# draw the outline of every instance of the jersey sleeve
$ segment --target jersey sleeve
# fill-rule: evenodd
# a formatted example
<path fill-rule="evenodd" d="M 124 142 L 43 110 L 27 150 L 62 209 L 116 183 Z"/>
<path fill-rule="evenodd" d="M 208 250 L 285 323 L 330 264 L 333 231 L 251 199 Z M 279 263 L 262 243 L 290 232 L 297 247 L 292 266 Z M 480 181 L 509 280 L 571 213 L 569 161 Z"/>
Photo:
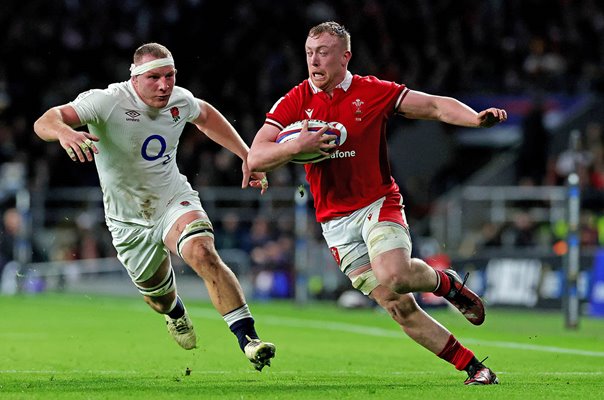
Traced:
<path fill-rule="evenodd" d="M 302 102 L 300 91 L 300 87 L 298 86 L 279 99 L 272 107 L 266 115 L 265 123 L 272 125 L 281 130 L 290 123 L 295 122 L 299 119 L 298 115 L 299 115 Z"/>
<path fill-rule="evenodd" d="M 191 122 L 198 118 L 201 112 L 200 101 L 187 89 L 181 88 L 183 96 L 186 100 L 189 106 L 188 108 L 190 111 L 186 118 L 186 122 Z"/>
<path fill-rule="evenodd" d="M 387 113 L 391 114 L 396 112 L 396 110 L 402 101 L 409 91 L 409 90 L 405 85 L 390 81 L 381 80 L 372 76 L 367 78 L 374 83 L 373 84 L 381 86 L 381 91 L 384 93 L 385 109 Z"/>
<path fill-rule="evenodd" d="M 76 99 L 69 103 L 75 110 L 82 124 L 88 124 L 97 125 L 106 120 L 108 115 L 115 106 L 117 102 L 117 100 L 113 93 L 111 88 L 106 89 L 95 89 L 89 90 L 78 95 Z"/>

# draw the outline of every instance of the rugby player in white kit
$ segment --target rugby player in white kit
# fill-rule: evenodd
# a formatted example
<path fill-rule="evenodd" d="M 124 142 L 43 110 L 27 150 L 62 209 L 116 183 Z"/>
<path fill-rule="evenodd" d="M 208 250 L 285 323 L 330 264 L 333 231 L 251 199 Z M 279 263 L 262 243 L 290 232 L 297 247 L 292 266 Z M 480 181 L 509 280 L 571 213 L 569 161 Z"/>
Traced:
<path fill-rule="evenodd" d="M 146 43 L 135 51 L 129 80 L 109 85 L 107 89 L 95 89 L 82 93 L 72 102 L 49 109 L 34 124 L 35 133 L 45 141 L 58 141 L 74 162 L 95 162 L 102 190 L 106 222 L 119 258 L 146 302 L 153 310 L 164 315 L 169 332 L 182 348 L 191 349 L 196 348 L 196 336 L 192 322 L 182 301 L 177 293 L 174 273 L 170 259 L 170 252 L 178 255 L 203 279 L 214 306 L 237 337 L 240 347 L 257 370 L 261 371 L 275 355 L 275 345 L 259 339 L 252 316 L 237 278 L 219 256 L 214 245 L 212 224 L 202 206 L 198 194 L 179 171 L 176 162 L 178 142 L 186 123 L 192 123 L 212 140 L 236 154 L 242 161 L 242 188 L 249 186 L 260 188 L 262 195 L 269 186 L 264 173 L 251 173 L 247 165 L 248 147 L 233 127 L 219 111 L 184 88 L 175 85 L 176 70 L 172 54 L 165 46 L 155 43 Z M 87 124 L 88 132 L 73 130 Z"/>

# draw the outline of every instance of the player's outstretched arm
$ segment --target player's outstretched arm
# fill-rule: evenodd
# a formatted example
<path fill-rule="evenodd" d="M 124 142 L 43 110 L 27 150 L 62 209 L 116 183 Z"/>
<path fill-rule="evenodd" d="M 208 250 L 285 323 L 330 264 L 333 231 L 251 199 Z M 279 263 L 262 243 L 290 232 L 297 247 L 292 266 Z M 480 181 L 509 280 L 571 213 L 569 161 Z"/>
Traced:
<path fill-rule="evenodd" d="M 236 130 L 220 112 L 210 104 L 199 99 L 201 111 L 197 119 L 193 121 L 197 128 L 212 140 L 236 155 L 242 160 L 242 171 L 243 175 L 242 184 L 242 188 L 249 186 L 261 189 L 261 194 L 264 194 L 268 188 L 268 181 L 265 174 L 261 172 L 256 172 L 252 173 L 248 165 L 247 159 L 249 148 Z"/>
<path fill-rule="evenodd" d="M 82 132 L 72 129 L 83 125 L 73 107 L 66 105 L 62 106 L 54 107 L 45 112 L 34 124 L 34 131 L 42 140 L 49 141 L 58 141 L 70 158 L 74 161 L 84 162 L 93 160 L 93 153 L 97 155 L 98 151 L 94 143 L 100 139 L 96 136 L 87 132 Z"/>
<path fill-rule="evenodd" d="M 456 99 L 449 97 L 432 95 L 413 90 L 408 93 L 399 106 L 397 111 L 404 115 L 405 117 L 413 119 L 422 119 L 437 120 L 454 125 L 468 127 L 483 127 L 487 128 L 507 120 L 507 114 L 505 110 L 496 108 L 489 108 L 478 113 L 470 107 Z"/>

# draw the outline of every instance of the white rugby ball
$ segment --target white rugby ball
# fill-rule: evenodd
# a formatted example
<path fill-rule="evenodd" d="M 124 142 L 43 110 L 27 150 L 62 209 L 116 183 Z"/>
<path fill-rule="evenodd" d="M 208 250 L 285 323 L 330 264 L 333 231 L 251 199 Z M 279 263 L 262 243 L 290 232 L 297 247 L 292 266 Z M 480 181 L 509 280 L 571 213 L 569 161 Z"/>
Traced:
<path fill-rule="evenodd" d="M 328 123 L 325 121 L 308 119 L 308 131 L 316 132 L 328 124 L 329 127 L 325 134 L 337 136 L 336 138 L 328 143 L 334 143 L 338 145 L 342 144 L 346 136 L 346 131 L 342 124 L 335 122 Z M 278 135 L 276 139 L 276 143 L 283 143 L 297 139 L 302 129 L 304 120 L 300 120 L 286 126 Z M 299 153 L 290 161 L 294 163 L 304 164 L 320 162 L 330 157 L 319 153 Z"/>

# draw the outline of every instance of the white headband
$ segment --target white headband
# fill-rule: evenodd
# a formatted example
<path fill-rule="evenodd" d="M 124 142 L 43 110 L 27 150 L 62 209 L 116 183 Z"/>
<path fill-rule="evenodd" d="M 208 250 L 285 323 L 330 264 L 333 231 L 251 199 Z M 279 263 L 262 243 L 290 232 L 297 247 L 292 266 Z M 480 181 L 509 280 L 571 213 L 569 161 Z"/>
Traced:
<path fill-rule="evenodd" d="M 134 76 L 142 74 L 151 70 L 159 67 L 170 66 L 175 66 L 173 58 L 161 58 L 159 59 L 155 59 L 139 65 L 131 64 L 130 70 L 131 72 L 131 76 Z"/>

